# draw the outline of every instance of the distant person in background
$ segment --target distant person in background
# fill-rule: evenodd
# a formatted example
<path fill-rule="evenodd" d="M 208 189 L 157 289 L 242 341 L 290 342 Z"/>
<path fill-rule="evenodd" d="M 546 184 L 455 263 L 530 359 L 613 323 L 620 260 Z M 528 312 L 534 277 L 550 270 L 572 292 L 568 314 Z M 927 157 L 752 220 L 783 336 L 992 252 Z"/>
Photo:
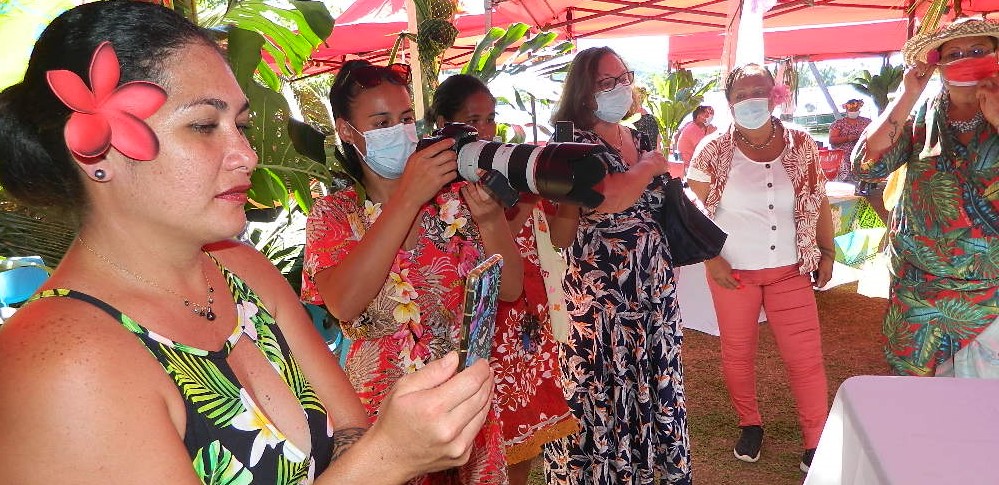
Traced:
<path fill-rule="evenodd" d="M 718 130 L 712 123 L 714 114 L 714 108 L 706 105 L 700 105 L 692 112 L 692 121 L 688 123 L 678 132 L 677 143 L 677 149 L 684 164 L 684 172 L 689 168 L 695 149 L 700 141 L 706 136 Z"/>
<path fill-rule="evenodd" d="M 864 129 L 871 123 L 871 119 L 860 116 L 860 110 L 865 103 L 859 99 L 851 99 L 842 105 L 846 113 L 845 117 L 838 119 L 831 124 L 829 134 L 829 141 L 832 148 L 844 151 L 845 155 L 838 174 L 836 180 L 842 182 L 857 183 L 858 181 L 852 170 L 851 154 Z"/>
<path fill-rule="evenodd" d="M 547 215 L 534 213 L 548 207 L 554 214 L 554 205 L 532 194 L 520 193 L 520 202 L 506 211 L 506 216 L 524 264 L 523 294 L 513 302 L 499 301 L 495 334 L 490 362 L 495 376 L 495 397 L 502 426 L 509 480 L 511 485 L 526 485 L 535 458 L 540 454 L 545 443 L 573 434 L 579 428 L 564 398 L 559 376 L 558 347 L 552 333 L 545 283 L 541 272 L 535 230 L 547 231 Z M 436 90 L 426 117 L 427 122 L 440 127 L 449 122 L 462 122 L 474 127 L 480 140 L 491 141 L 496 134 L 496 101 L 487 86 L 474 76 L 459 74 L 445 79 Z"/>
<path fill-rule="evenodd" d="M 633 88 L 633 104 L 631 112 L 624 118 L 631 119 L 636 113 L 641 115 L 633 123 L 635 129 L 645 134 L 651 140 L 652 144 L 656 149 L 660 149 L 660 134 L 658 120 L 646 110 L 645 104 L 649 96 L 647 88 L 637 86 Z"/>
<path fill-rule="evenodd" d="M 889 302 L 884 324 L 886 360 L 894 374 L 920 376 L 951 375 L 975 377 L 989 367 L 993 377 L 999 376 L 993 359 L 977 345 L 994 345 L 999 327 L 999 266 L 996 254 L 999 243 L 999 207 L 995 187 L 999 186 L 999 132 L 999 93 L 996 48 L 999 43 L 999 23 L 976 19 L 962 19 L 929 34 L 917 35 L 905 43 L 902 52 L 909 67 L 903 78 L 901 92 L 861 140 L 854 156 L 854 168 L 860 180 L 877 180 L 899 171 L 901 194 L 889 229 L 891 282 Z M 944 87 L 922 104 L 917 105 L 936 68 L 940 71 Z"/>
<path fill-rule="evenodd" d="M 755 359 L 758 348 L 760 311 L 763 307 L 789 377 L 805 445 L 799 468 L 807 473 L 828 413 L 827 381 L 823 361 L 818 310 L 812 284 L 820 288 L 830 280 L 834 259 L 832 218 L 825 190 L 825 177 L 819 165 L 816 143 L 807 132 L 787 127 L 771 114 L 781 100 L 771 72 L 755 63 L 733 69 L 725 83 L 725 94 L 735 121 L 726 132 L 709 137 L 696 153 L 687 176 L 690 187 L 703 203 L 715 222 L 730 235 L 719 256 L 704 262 L 720 332 L 722 369 L 731 400 L 738 415 L 741 435 L 733 450 L 737 459 L 755 463 L 760 457 L 764 430 L 757 397 Z"/>

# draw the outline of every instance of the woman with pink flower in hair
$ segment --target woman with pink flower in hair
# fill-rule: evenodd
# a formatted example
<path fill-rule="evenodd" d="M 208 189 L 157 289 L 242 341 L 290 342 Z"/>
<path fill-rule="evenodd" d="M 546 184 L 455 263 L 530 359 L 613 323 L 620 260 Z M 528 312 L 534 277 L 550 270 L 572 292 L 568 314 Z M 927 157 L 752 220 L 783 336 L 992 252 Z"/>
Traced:
<path fill-rule="evenodd" d="M 825 191 L 826 179 L 818 165 L 816 144 L 806 132 L 784 126 L 770 113 L 787 98 L 787 87 L 777 86 L 771 73 L 760 65 L 749 64 L 734 69 L 726 79 L 725 92 L 735 122 L 727 131 L 712 135 L 694 155 L 688 175 L 689 186 L 704 203 L 713 220 L 730 235 L 719 256 L 705 263 L 720 330 L 723 375 L 742 430 L 733 454 L 742 461 L 755 462 L 759 459 L 764 432 L 756 395 L 755 357 L 759 333 L 758 317 L 762 306 L 787 369 L 804 437 L 804 453 L 799 467 L 807 472 L 828 412 L 826 379 L 821 348 L 818 313 L 812 286 L 823 287 L 831 277 L 834 253 L 831 213 Z"/>
<path fill-rule="evenodd" d="M 453 351 L 407 375 L 385 375 L 393 388 L 381 402 L 376 423 L 371 424 L 360 400 L 287 281 L 263 254 L 234 238 L 246 227 L 245 204 L 258 161 L 245 130 L 258 121 L 214 37 L 170 9 L 145 1 L 109 0 L 82 4 L 57 16 L 38 37 L 22 80 L 0 92 L 0 180 L 5 196 L 38 210 L 66 215 L 77 223 L 75 239 L 40 292 L 3 323 L 0 337 L 0 482 L 24 485 L 60 483 L 88 484 L 165 483 L 176 485 L 219 484 L 395 484 L 470 462 L 481 466 L 482 449 L 473 443 L 492 408 L 492 375 L 485 361 L 457 373 L 458 357 Z M 402 301 L 416 301 L 418 266 L 398 265 L 393 286 Z M 433 159 L 447 144 L 441 145 L 413 159 Z M 343 277 L 359 287 L 364 271 Z M 395 218 L 388 207 L 379 221 Z M 510 238 L 500 210 L 501 232 Z"/>

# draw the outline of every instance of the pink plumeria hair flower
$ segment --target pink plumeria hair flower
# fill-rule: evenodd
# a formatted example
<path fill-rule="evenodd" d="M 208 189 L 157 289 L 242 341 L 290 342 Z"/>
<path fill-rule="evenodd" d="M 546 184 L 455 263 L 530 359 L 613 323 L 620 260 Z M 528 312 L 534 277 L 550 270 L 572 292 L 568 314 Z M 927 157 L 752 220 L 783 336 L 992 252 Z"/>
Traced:
<path fill-rule="evenodd" d="M 779 105 L 783 104 L 787 102 L 791 99 L 791 92 L 788 86 L 784 84 L 775 84 L 770 93 L 770 98 L 775 105 Z"/>
<path fill-rule="evenodd" d="M 125 156 L 135 160 L 148 161 L 156 158 L 159 148 L 158 140 L 152 129 L 143 121 L 154 113 L 165 103 L 167 96 L 165 90 L 157 84 L 146 81 L 132 81 L 119 86 L 120 68 L 118 58 L 110 42 L 103 42 L 96 49 L 89 68 L 90 89 L 75 72 L 67 70 L 52 70 L 47 72 L 47 81 L 54 94 L 69 108 L 73 111 L 64 129 L 64 136 L 69 149 L 79 161 L 86 163 L 96 163 L 113 147 Z"/>
<path fill-rule="evenodd" d="M 932 49 L 926 53 L 926 59 L 927 57 L 926 63 L 931 66 L 937 65 L 940 60 L 940 53 L 938 49 Z"/>

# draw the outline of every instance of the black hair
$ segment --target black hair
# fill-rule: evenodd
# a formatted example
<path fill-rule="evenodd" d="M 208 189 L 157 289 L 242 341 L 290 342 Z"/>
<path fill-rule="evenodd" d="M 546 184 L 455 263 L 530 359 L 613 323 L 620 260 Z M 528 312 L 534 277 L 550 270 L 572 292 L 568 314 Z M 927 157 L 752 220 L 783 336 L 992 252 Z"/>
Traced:
<path fill-rule="evenodd" d="M 480 80 L 472 75 L 462 74 L 457 74 L 449 77 L 439 84 L 434 93 L 432 102 L 428 107 L 425 116 L 425 120 L 428 126 L 433 126 L 438 115 L 449 121 L 453 121 L 469 97 L 478 93 L 485 93 L 495 100 L 487 86 Z"/>
<path fill-rule="evenodd" d="M 708 110 L 712 108 L 711 107 L 707 105 L 700 105 L 692 111 L 692 119 L 696 119 L 699 115 Z"/>
<path fill-rule="evenodd" d="M 59 211 L 70 216 L 79 216 L 87 206 L 81 172 L 66 146 L 63 130 L 71 112 L 53 93 L 46 81 L 46 72 L 60 69 L 72 71 L 89 83 L 89 65 L 96 48 L 105 41 L 110 41 L 120 62 L 120 83 L 141 80 L 161 82 L 163 64 L 173 52 L 194 43 L 217 46 L 209 34 L 170 9 L 146 2 L 123 0 L 107 0 L 80 5 L 61 14 L 44 29 L 33 48 L 23 80 L 0 93 L 0 183 L 8 195 L 21 204 Z"/>
<path fill-rule="evenodd" d="M 736 67 L 726 76 L 724 92 L 727 100 L 731 101 L 730 95 L 735 82 L 744 78 L 754 76 L 760 74 L 764 74 L 770 81 L 772 85 L 776 85 L 776 81 L 772 73 L 767 69 L 759 64 L 753 63 L 749 63 L 744 65 Z"/>
<path fill-rule="evenodd" d="M 346 62 L 342 65 L 335 77 L 329 93 L 329 100 L 334 121 L 341 118 L 350 119 L 352 110 L 353 101 L 364 88 L 353 79 L 351 72 L 359 68 L 372 65 L 369 61 L 361 59 L 355 59 Z M 364 174 L 361 167 L 362 161 L 360 156 L 356 149 L 347 149 L 348 142 L 341 140 L 343 148 L 335 147 L 334 152 L 336 158 L 340 161 L 343 168 L 354 182 L 361 183 Z M 390 72 L 386 71 L 380 76 L 383 83 L 389 81 Z M 407 84 L 406 89 L 411 92 L 411 87 Z"/>
<path fill-rule="evenodd" d="M 591 129 L 596 121 L 595 115 L 596 103 L 594 95 L 599 62 L 606 55 L 613 55 L 621 59 L 614 50 L 608 47 L 591 47 L 578 52 L 571 64 L 568 72 L 560 99 L 551 119 L 553 124 L 557 121 L 572 121 L 577 129 Z"/>

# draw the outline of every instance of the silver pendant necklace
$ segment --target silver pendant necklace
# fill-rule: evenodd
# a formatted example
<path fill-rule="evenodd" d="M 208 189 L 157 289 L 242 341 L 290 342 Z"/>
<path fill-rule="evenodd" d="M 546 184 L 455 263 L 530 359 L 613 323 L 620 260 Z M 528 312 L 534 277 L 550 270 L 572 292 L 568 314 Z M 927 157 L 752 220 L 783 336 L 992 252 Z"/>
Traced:
<path fill-rule="evenodd" d="M 171 294 L 183 300 L 184 306 L 189 308 L 197 315 L 211 322 L 216 319 L 216 315 L 212 309 L 214 289 L 203 269 L 202 274 L 205 279 L 207 286 L 207 294 L 206 303 L 202 305 L 192 300 L 169 288 L 164 287 L 135 273 L 116 263 L 97 251 L 93 248 L 79 236 L 77 238 L 81 245 L 103 262 L 139 282 L 153 287 L 157 289 Z"/>

